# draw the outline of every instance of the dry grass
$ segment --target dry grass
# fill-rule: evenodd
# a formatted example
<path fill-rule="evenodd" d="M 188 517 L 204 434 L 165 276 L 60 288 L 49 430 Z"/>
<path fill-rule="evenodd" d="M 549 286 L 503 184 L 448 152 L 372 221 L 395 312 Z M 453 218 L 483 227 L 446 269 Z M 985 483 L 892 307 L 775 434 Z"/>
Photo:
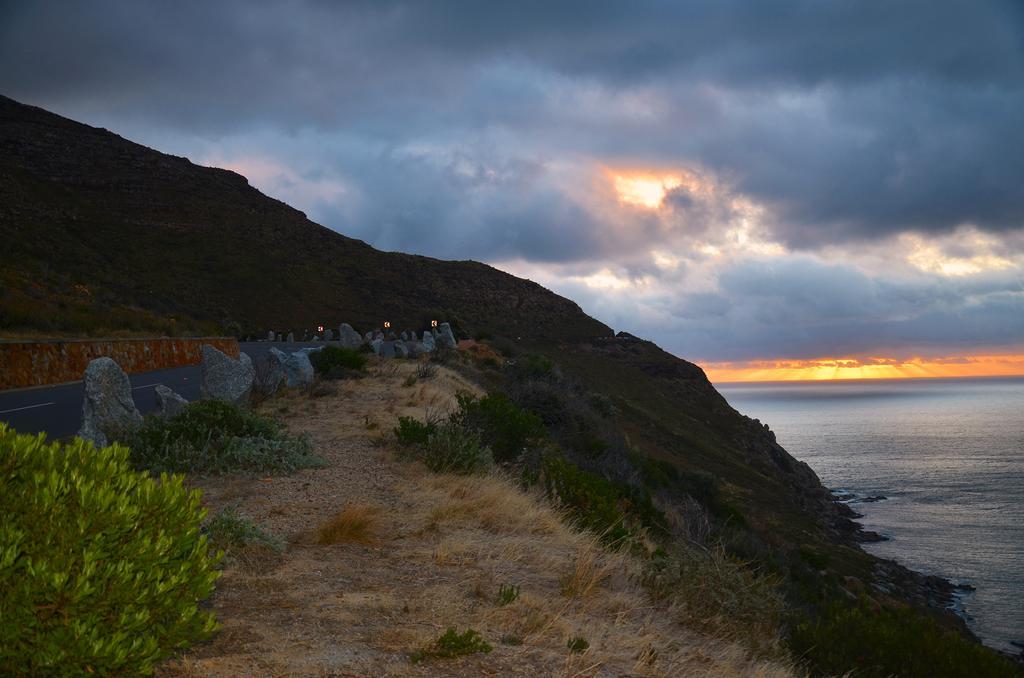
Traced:
<path fill-rule="evenodd" d="M 323 545 L 328 544 L 352 543 L 371 544 L 378 542 L 377 534 L 379 529 L 379 508 L 363 504 L 350 504 L 328 521 L 319 526 L 316 535 L 316 542 Z"/>
<path fill-rule="evenodd" d="M 401 383 L 419 368 L 414 361 L 394 362 L 399 367 L 374 379 L 338 381 L 338 395 L 316 399 L 316 411 L 306 412 L 307 395 L 287 393 L 266 408 L 286 406 L 288 428 L 309 435 L 329 466 L 247 487 L 231 486 L 228 479 L 199 480 L 215 510 L 221 494 L 238 498 L 242 510 L 276 534 L 289 536 L 291 544 L 278 567 L 258 573 L 229 567 L 220 581 L 212 604 L 225 628 L 215 639 L 160 669 L 162 675 L 236 676 L 241 675 L 377 675 L 400 676 L 460 675 L 661 676 L 791 676 L 790 667 L 752 658 L 741 645 L 704 635 L 671 611 L 671 603 L 653 601 L 636 582 L 637 563 L 626 555 L 607 552 L 593 536 L 572 530 L 539 494 L 522 490 L 503 475 L 463 476 L 429 474 L 420 463 L 397 461 L 387 437 L 400 416 L 425 417 L 452 409 L 458 390 L 479 391 L 460 374 L 441 366 L 434 377 L 405 389 Z M 491 653 L 412 664 L 409 657 L 451 628 L 477 630 L 494 649 Z M 501 584 L 518 585 L 520 596 L 504 606 L 497 603 Z M 590 649 L 572 654 L 565 644 L 573 636 L 585 637 Z M 321 529 L 328 543 L 350 542 L 353 547 L 329 549 L 319 545 Z M 505 637 L 516 637 L 522 644 L 503 644 Z"/>
<path fill-rule="evenodd" d="M 621 560 L 603 550 L 596 538 L 579 547 L 574 559 L 572 569 L 561 579 L 561 591 L 564 596 L 570 598 L 584 598 L 590 595 L 600 584 L 606 580 L 617 566 L 622 566 Z"/>

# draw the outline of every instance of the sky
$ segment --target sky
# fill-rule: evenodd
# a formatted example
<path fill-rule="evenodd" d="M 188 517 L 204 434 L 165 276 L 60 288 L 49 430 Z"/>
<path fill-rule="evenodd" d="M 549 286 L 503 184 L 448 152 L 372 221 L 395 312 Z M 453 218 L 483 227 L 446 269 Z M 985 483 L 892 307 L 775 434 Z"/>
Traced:
<path fill-rule="evenodd" d="M 566 295 L 613 328 L 651 339 L 670 352 L 703 365 L 713 380 L 938 376 L 1024 373 L 1024 3 L 1015 0 L 674 2 L 291 1 L 285 2 L 0 2 L 0 92 L 198 163 L 236 169 L 257 188 L 306 212 L 312 220 L 383 249 L 483 261 Z"/>

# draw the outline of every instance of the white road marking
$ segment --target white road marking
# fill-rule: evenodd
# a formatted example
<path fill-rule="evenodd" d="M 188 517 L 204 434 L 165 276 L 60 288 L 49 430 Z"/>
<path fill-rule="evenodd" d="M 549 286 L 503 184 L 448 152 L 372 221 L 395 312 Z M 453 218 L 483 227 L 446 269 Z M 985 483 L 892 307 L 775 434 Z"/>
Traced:
<path fill-rule="evenodd" d="M 134 387 L 133 386 L 132 390 L 136 390 L 146 388 L 154 387 L 160 385 L 160 383 L 155 383 L 151 384 Z"/>
<path fill-rule="evenodd" d="M 27 406 L 5 410 L 0 411 L 0 414 L 4 414 L 14 412 L 47 406 L 55 404 L 54 402 L 48 402 L 39 404 Z"/>

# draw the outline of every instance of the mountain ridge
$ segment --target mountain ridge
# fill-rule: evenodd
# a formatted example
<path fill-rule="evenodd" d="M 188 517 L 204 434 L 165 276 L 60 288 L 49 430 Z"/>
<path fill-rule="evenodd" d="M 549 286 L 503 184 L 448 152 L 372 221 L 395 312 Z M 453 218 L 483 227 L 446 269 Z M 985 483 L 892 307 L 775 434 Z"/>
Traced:
<path fill-rule="evenodd" d="M 260 335 L 268 329 L 296 331 L 345 322 L 370 330 L 386 319 L 396 327 L 413 327 L 446 312 L 468 332 L 567 338 L 611 335 L 611 328 L 585 314 L 577 304 L 536 284 L 474 261 L 446 261 L 417 255 L 384 252 L 309 220 L 304 213 L 253 188 L 244 177 L 230 170 L 198 166 L 185 158 L 160 153 L 101 128 L 91 127 L 0 95 L 0 236 L 13 245 L 2 254 L 7 292 L 0 304 L 0 328 L 38 330 L 76 327 L 75 314 L 59 308 L 48 309 L 58 322 L 23 307 L 53 296 L 75 310 L 104 302 L 116 309 L 142 309 L 134 317 L 178 316 L 177 322 L 238 327 L 246 334 Z"/>

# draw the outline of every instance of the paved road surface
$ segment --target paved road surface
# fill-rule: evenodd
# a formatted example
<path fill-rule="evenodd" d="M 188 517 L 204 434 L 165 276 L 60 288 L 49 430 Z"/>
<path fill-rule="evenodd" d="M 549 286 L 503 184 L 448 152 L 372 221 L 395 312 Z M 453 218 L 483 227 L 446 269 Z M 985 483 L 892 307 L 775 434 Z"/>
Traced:
<path fill-rule="evenodd" d="M 80 427 L 84 386 L 82 381 L 68 384 L 4 391 L 0 391 L 0 421 L 7 423 L 18 432 L 29 433 L 46 432 L 51 439 L 74 435 Z M 198 399 L 200 386 L 200 365 L 194 365 L 129 375 L 136 405 L 143 414 L 153 411 L 156 407 L 154 387 L 163 383 L 190 401 Z M 240 348 L 256 361 L 266 354 L 273 345 L 284 350 L 296 350 L 301 347 L 324 345 L 320 343 L 304 343 L 252 342 L 240 344 Z"/>

